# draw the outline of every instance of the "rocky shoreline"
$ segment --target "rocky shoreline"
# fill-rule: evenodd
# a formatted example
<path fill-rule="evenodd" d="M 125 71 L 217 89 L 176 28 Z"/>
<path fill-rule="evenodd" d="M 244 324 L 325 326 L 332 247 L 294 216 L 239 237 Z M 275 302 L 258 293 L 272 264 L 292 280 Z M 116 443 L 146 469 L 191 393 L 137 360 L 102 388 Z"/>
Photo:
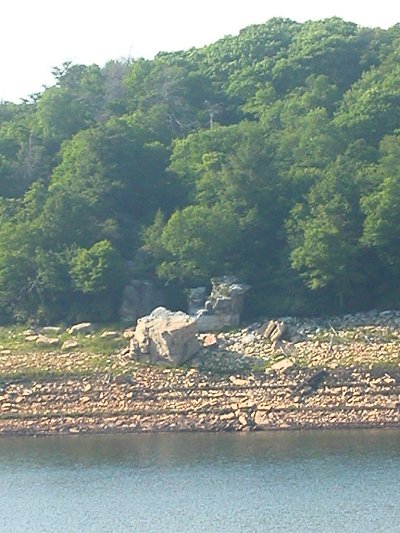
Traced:
<path fill-rule="evenodd" d="M 297 341 L 286 345 L 279 353 L 274 353 L 271 344 L 259 335 L 259 322 L 239 331 L 211 335 L 198 335 L 203 347 L 200 356 L 187 367 L 165 368 L 133 362 L 123 349 L 113 355 L 109 369 L 86 376 L 72 374 L 52 377 L 5 377 L 0 380 L 0 435 L 55 435 L 97 433 L 119 433 L 185 431 L 251 431 L 307 429 L 399 427 L 400 421 L 400 316 L 398 312 L 385 312 L 365 316 L 361 320 L 354 316 L 338 320 L 293 322 L 299 334 Z"/>
<path fill-rule="evenodd" d="M 259 375 L 254 374 L 225 376 L 221 377 L 208 375 L 193 369 L 188 371 L 144 369 L 133 377 L 123 376 L 110 380 L 106 376 L 94 378 L 46 380 L 10 383 L 1 391 L 0 435 L 37 435 L 125 432 L 184 431 L 250 431 L 257 430 L 397 426 L 400 422 L 400 370 L 335 369 L 329 372 L 307 368 Z"/>

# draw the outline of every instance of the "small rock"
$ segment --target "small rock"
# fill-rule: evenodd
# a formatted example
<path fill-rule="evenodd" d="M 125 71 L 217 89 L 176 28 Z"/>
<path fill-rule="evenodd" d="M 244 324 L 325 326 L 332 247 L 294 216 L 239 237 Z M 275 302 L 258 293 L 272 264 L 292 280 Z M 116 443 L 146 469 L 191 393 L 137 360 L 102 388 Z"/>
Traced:
<path fill-rule="evenodd" d="M 256 340 L 256 336 L 253 334 L 250 333 L 246 335 L 241 339 L 242 344 L 245 345 L 251 344 L 255 342 Z"/>
<path fill-rule="evenodd" d="M 215 334 L 209 334 L 205 336 L 203 340 L 203 346 L 206 347 L 213 347 L 218 345 L 218 340 Z"/>
<path fill-rule="evenodd" d="M 295 365 L 294 364 L 291 360 L 287 359 L 283 359 L 273 364 L 270 368 L 271 370 L 282 371 L 286 370 L 293 367 Z"/>
<path fill-rule="evenodd" d="M 114 338 L 120 335 L 119 334 L 117 331 L 105 331 L 99 336 L 102 338 Z"/>
<path fill-rule="evenodd" d="M 29 335 L 25 336 L 25 340 L 29 342 L 33 342 L 37 341 L 38 337 L 39 336 L 35 334 L 33 335 Z"/>
<path fill-rule="evenodd" d="M 61 349 L 64 350 L 68 350 L 76 348 L 79 345 L 77 341 L 71 340 L 66 340 L 62 345 Z"/>
<path fill-rule="evenodd" d="M 85 323 L 80 323 L 72 326 L 66 331 L 72 335 L 84 334 L 93 332 L 94 330 L 94 326 L 92 323 L 88 322 L 83 322 Z"/>
<path fill-rule="evenodd" d="M 124 330 L 122 334 L 123 337 L 127 339 L 131 339 L 135 334 L 135 328 L 129 328 L 125 330 Z"/>
<path fill-rule="evenodd" d="M 235 414 L 232 412 L 231 412 L 224 414 L 220 415 L 220 420 L 223 421 L 229 421 L 235 419 Z"/>
<path fill-rule="evenodd" d="M 249 400 L 245 400 L 238 403 L 238 408 L 241 409 L 251 409 L 255 408 L 256 404 L 254 401 L 247 399 Z"/>
<path fill-rule="evenodd" d="M 248 425 L 248 421 L 247 417 L 243 414 L 241 414 L 238 419 L 238 421 L 242 426 L 246 426 Z"/>
<path fill-rule="evenodd" d="M 254 415 L 254 423 L 259 427 L 267 426 L 269 422 L 268 415 L 265 411 L 259 411 L 257 410 Z"/>
<path fill-rule="evenodd" d="M 230 376 L 229 380 L 230 380 L 233 385 L 240 386 L 248 385 L 248 381 L 245 379 L 238 378 L 234 376 Z"/>
<path fill-rule="evenodd" d="M 43 327 L 41 331 L 44 333 L 51 334 L 51 333 L 56 334 L 60 333 L 62 329 L 61 327 L 57 326 L 45 326 L 47 327 Z"/>
<path fill-rule="evenodd" d="M 59 339 L 55 338 L 48 337 L 44 335 L 38 335 L 36 340 L 36 344 L 51 345 L 55 345 L 59 343 Z"/>
<path fill-rule="evenodd" d="M 26 329 L 28 330 L 24 330 L 22 333 L 23 336 L 27 336 L 36 335 L 36 332 L 35 331 L 31 329 Z"/>

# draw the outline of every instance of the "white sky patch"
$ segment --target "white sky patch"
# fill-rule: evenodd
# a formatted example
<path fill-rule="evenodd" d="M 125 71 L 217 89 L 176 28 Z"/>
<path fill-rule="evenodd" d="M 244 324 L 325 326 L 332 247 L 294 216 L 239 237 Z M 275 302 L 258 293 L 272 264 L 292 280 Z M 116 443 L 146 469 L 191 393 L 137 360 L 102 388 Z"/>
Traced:
<path fill-rule="evenodd" d="M 251 24 L 264 23 L 272 17 L 283 17 L 302 22 L 336 16 L 363 26 L 377 26 L 386 28 L 400 22 L 400 3 L 389 0 L 377 2 L 306 0 L 198 0 L 194 2 L 189 0 L 72 0 L 4 0 L 0 10 L 1 21 L 0 42 L 0 99 L 16 101 L 20 98 L 41 90 L 44 84 L 52 85 L 51 68 L 69 60 L 78 63 L 103 65 L 107 60 L 122 58 L 153 57 L 158 51 L 173 51 L 202 46 L 218 40 L 226 35 L 237 34 L 239 30 Z"/>

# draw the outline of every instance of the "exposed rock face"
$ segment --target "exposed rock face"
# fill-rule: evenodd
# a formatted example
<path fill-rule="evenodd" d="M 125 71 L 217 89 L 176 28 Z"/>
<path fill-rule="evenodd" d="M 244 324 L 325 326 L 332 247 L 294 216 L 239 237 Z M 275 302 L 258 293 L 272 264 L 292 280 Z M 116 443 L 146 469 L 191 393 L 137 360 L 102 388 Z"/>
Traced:
<path fill-rule="evenodd" d="M 119 312 L 121 320 L 125 322 L 134 323 L 141 317 L 148 315 L 155 308 L 164 304 L 164 296 L 161 290 L 150 281 L 138 280 L 133 280 L 124 288 L 122 303 Z"/>
<path fill-rule="evenodd" d="M 201 346 L 196 337 L 197 329 L 196 319 L 182 312 L 172 312 L 162 307 L 154 309 L 150 315 L 139 319 L 136 326 L 135 334 L 130 343 L 130 349 L 132 354 L 140 359 L 145 359 L 153 363 L 162 363 L 174 366 L 179 365 L 189 360 L 200 350 Z"/>
<path fill-rule="evenodd" d="M 198 287 L 196 288 L 189 289 L 187 298 L 188 306 L 188 315 L 195 315 L 204 308 L 206 299 L 206 287 Z"/>
<path fill-rule="evenodd" d="M 188 300 L 189 313 L 197 317 L 198 330 L 201 332 L 214 331 L 222 330 L 225 327 L 237 327 L 240 323 L 240 317 L 243 307 L 244 297 L 249 288 L 247 285 L 238 283 L 237 277 L 228 276 L 212 279 L 212 291 L 208 299 L 204 304 L 204 307 L 199 309 L 197 306 L 202 304 L 205 289 L 201 287 L 190 291 Z"/>

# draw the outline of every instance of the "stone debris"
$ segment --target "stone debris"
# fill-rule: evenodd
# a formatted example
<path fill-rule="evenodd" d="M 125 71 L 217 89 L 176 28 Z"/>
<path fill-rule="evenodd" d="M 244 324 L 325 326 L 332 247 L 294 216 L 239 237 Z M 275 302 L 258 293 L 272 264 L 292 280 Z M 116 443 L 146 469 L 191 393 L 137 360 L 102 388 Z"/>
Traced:
<path fill-rule="evenodd" d="M 27 329 L 22 332 L 22 335 L 27 337 L 28 336 L 36 336 L 36 332 L 32 329 Z"/>
<path fill-rule="evenodd" d="M 25 341 L 32 342 L 36 342 L 38 340 L 39 336 L 40 335 L 34 334 L 36 335 L 29 335 L 25 336 Z"/>

